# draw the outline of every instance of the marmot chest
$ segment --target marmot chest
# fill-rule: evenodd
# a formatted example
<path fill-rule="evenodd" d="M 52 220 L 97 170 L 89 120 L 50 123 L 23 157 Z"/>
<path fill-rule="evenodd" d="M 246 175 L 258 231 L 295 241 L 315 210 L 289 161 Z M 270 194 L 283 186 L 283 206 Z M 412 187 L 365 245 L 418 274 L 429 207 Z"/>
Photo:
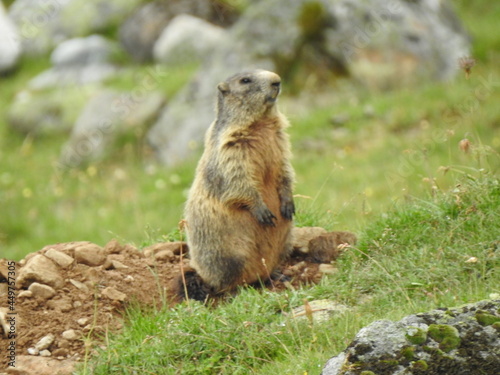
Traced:
<path fill-rule="evenodd" d="M 263 122 L 254 124 L 243 134 L 239 138 L 239 146 L 242 150 L 245 158 L 245 163 L 249 163 L 253 171 L 255 177 L 260 179 L 263 186 L 276 184 L 283 164 L 285 140 L 281 128 L 272 123 Z"/>

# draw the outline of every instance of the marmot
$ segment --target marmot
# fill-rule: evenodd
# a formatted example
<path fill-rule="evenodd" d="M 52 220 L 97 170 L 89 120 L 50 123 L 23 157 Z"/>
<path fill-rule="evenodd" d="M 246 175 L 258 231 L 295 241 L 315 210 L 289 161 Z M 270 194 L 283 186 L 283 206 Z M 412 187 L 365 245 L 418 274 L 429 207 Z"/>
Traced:
<path fill-rule="evenodd" d="M 186 231 L 190 257 L 190 266 L 176 282 L 177 297 L 201 300 L 232 290 L 237 286 L 267 280 L 279 264 L 291 251 L 291 232 L 295 210 L 292 193 L 294 174 L 290 161 L 291 155 L 289 139 L 284 130 L 290 125 L 275 104 L 280 91 L 281 79 L 277 74 L 262 69 L 234 75 L 218 85 L 217 116 L 205 135 L 205 148 L 196 170 L 195 178 L 189 194 L 185 208 Z"/>

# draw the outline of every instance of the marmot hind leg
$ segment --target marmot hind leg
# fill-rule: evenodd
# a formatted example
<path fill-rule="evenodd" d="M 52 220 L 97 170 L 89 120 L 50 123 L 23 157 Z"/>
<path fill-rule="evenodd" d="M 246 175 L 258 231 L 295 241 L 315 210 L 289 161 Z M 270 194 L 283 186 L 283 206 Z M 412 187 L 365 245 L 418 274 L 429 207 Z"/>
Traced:
<path fill-rule="evenodd" d="M 212 287 L 205 283 L 198 273 L 193 268 L 189 268 L 185 270 L 184 269 L 184 273 L 178 276 L 176 280 L 174 280 L 173 291 L 175 297 L 178 301 L 182 301 L 188 299 L 192 299 L 204 302 L 209 298 L 215 296 L 215 293 Z"/>

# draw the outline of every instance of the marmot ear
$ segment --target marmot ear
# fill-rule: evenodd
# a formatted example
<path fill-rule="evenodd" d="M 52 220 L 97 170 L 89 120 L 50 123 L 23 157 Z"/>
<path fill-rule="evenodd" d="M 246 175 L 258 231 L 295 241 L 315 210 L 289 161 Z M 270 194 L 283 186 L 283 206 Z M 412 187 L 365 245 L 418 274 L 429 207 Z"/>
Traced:
<path fill-rule="evenodd" d="M 229 92 L 229 85 L 225 82 L 220 82 L 217 87 L 219 91 L 223 94 L 225 94 Z"/>

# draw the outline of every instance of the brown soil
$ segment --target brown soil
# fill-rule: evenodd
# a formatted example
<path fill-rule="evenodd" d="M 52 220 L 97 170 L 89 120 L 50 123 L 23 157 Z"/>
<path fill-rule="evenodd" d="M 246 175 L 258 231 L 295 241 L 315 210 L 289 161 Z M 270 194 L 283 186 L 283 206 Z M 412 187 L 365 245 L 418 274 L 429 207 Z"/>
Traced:
<path fill-rule="evenodd" d="M 136 303 L 142 306 L 160 305 L 168 300 L 171 281 L 179 274 L 181 263 L 187 265 L 186 255 L 181 253 L 186 244 L 180 243 L 160 243 L 141 251 L 129 245 L 122 245 L 113 240 L 103 248 L 87 242 L 79 242 L 51 245 L 29 255 L 14 266 L 17 279 L 24 278 L 17 283 L 15 306 L 16 334 L 15 341 L 17 366 L 26 366 L 36 356 L 28 356 L 28 349 L 33 348 L 45 335 L 52 334 L 55 338 L 48 348 L 50 361 L 56 360 L 72 363 L 81 360 L 92 347 L 101 341 L 106 332 L 119 330 L 123 323 L 122 314 L 126 306 Z M 65 268 L 56 267 L 64 282 L 59 287 L 54 286 L 55 294 L 51 299 L 26 290 L 36 280 L 36 276 L 21 276 L 23 269 L 37 253 L 44 255 L 51 249 L 72 257 L 75 261 Z M 318 282 L 323 274 L 319 270 L 319 264 L 308 261 L 304 255 L 293 257 L 283 268 L 283 273 L 289 277 L 290 281 L 275 281 L 268 287 L 278 291 L 286 288 L 297 287 L 301 284 Z M 101 265 L 93 266 L 83 264 L 75 253 L 83 246 L 92 246 L 105 254 L 105 261 Z M 4 324 L 8 313 L 7 283 L 8 277 L 7 260 L 0 260 L 0 321 L 3 307 Z M 10 342 L 0 324 L 0 372 L 21 373 L 8 366 L 8 357 L 4 354 Z M 42 374 L 39 363 L 35 363 L 36 370 L 32 373 Z M 333 267 L 329 265 L 325 269 L 332 271 Z"/>

